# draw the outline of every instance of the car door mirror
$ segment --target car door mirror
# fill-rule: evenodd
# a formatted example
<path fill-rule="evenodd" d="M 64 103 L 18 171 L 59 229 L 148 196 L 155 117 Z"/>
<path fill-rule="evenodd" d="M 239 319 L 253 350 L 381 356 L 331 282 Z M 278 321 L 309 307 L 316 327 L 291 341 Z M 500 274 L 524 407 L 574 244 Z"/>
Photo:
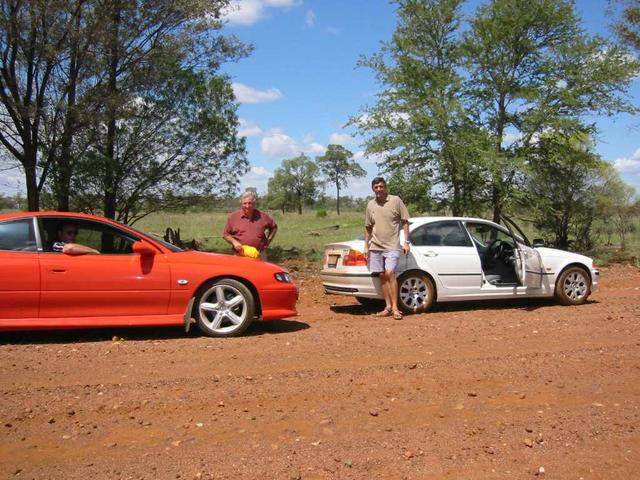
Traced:
<path fill-rule="evenodd" d="M 151 256 L 157 253 L 155 248 L 149 244 L 145 242 L 141 241 L 135 241 L 132 246 L 132 251 L 143 256 Z"/>
<path fill-rule="evenodd" d="M 532 247 L 535 248 L 540 247 L 544 247 L 546 242 L 542 239 L 538 238 L 539 239 L 533 239 L 532 243 Z"/>

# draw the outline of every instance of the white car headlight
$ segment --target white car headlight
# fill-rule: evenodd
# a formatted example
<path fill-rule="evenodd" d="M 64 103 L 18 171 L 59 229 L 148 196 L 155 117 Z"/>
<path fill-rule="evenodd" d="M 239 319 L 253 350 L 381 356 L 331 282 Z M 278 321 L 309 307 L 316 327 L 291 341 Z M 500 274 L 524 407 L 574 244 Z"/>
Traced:
<path fill-rule="evenodd" d="M 275 279 L 280 282 L 287 283 L 292 283 L 292 280 L 289 274 L 284 272 L 279 272 L 274 274 Z"/>

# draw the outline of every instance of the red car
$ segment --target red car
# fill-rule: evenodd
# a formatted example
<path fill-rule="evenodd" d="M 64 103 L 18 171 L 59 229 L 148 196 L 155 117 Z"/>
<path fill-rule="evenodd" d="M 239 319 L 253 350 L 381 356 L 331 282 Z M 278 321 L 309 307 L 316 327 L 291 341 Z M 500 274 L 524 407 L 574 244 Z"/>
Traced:
<path fill-rule="evenodd" d="M 187 330 L 195 322 L 204 334 L 217 337 L 235 336 L 243 333 L 254 320 L 269 320 L 295 316 L 298 291 L 286 270 L 274 264 L 241 257 L 184 250 L 135 229 L 104 218 L 85 214 L 61 212 L 27 212 L 0 215 L 0 330 L 58 329 L 125 326 L 172 326 L 184 324 Z M 78 254 L 64 247 L 68 243 L 98 250 L 99 254 Z M 72 242 L 62 242 L 60 236 L 72 233 Z"/>

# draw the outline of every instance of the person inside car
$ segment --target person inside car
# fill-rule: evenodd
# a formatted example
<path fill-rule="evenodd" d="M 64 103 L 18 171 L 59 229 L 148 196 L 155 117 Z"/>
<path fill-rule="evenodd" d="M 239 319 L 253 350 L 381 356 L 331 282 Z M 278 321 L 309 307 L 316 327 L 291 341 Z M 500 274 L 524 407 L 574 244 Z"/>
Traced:
<path fill-rule="evenodd" d="M 70 255 L 100 254 L 100 252 L 90 247 L 76 243 L 75 240 L 78 234 L 78 227 L 72 223 L 63 223 L 57 231 L 57 240 L 52 245 L 50 249 L 51 252 L 58 252 Z"/>

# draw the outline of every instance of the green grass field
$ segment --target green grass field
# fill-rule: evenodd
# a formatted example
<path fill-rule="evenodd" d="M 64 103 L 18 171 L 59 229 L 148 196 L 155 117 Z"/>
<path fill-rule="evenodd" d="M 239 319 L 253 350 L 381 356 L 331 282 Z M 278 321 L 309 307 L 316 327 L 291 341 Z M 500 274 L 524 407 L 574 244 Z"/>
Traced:
<path fill-rule="evenodd" d="M 268 211 L 278 224 L 278 232 L 270 248 L 270 257 L 275 261 L 291 258 L 303 257 L 312 260 L 319 260 L 322 256 L 325 244 L 341 240 L 352 239 L 363 232 L 364 212 L 349 212 L 338 215 L 329 211 L 326 217 L 318 217 L 314 211 L 304 212 L 302 215 Z M 139 221 L 135 226 L 145 231 L 163 236 L 167 227 L 180 230 L 180 238 L 184 241 L 197 240 L 205 251 L 229 252 L 229 246 L 222 238 L 222 233 L 229 212 L 212 212 L 208 213 L 188 213 L 184 214 L 166 213 L 153 214 Z"/>
<path fill-rule="evenodd" d="M 270 249 L 270 259 L 276 262 L 292 258 L 304 258 L 315 261 L 319 261 L 327 243 L 355 238 L 363 232 L 364 212 L 343 212 L 340 216 L 333 212 L 327 212 L 327 217 L 318 217 L 315 211 L 304 211 L 302 215 L 291 212 L 284 215 L 280 212 L 269 211 L 279 225 L 278 233 Z M 167 227 L 180 230 L 180 236 L 183 241 L 197 240 L 205 251 L 229 252 L 229 246 L 222 238 L 222 232 L 229 212 L 209 212 L 205 213 L 159 213 L 148 216 L 136 224 L 137 228 L 163 236 Z M 615 234 L 612 238 L 613 245 L 604 245 L 604 239 L 600 239 L 602 243 L 593 252 L 584 252 L 595 258 L 598 264 L 604 264 L 623 261 L 631 261 L 640 266 L 640 217 L 635 222 L 635 230 L 627 236 L 627 251 L 621 251 L 618 244 L 618 238 Z M 521 224 L 525 232 L 533 238 L 537 236 L 527 224 Z"/>

